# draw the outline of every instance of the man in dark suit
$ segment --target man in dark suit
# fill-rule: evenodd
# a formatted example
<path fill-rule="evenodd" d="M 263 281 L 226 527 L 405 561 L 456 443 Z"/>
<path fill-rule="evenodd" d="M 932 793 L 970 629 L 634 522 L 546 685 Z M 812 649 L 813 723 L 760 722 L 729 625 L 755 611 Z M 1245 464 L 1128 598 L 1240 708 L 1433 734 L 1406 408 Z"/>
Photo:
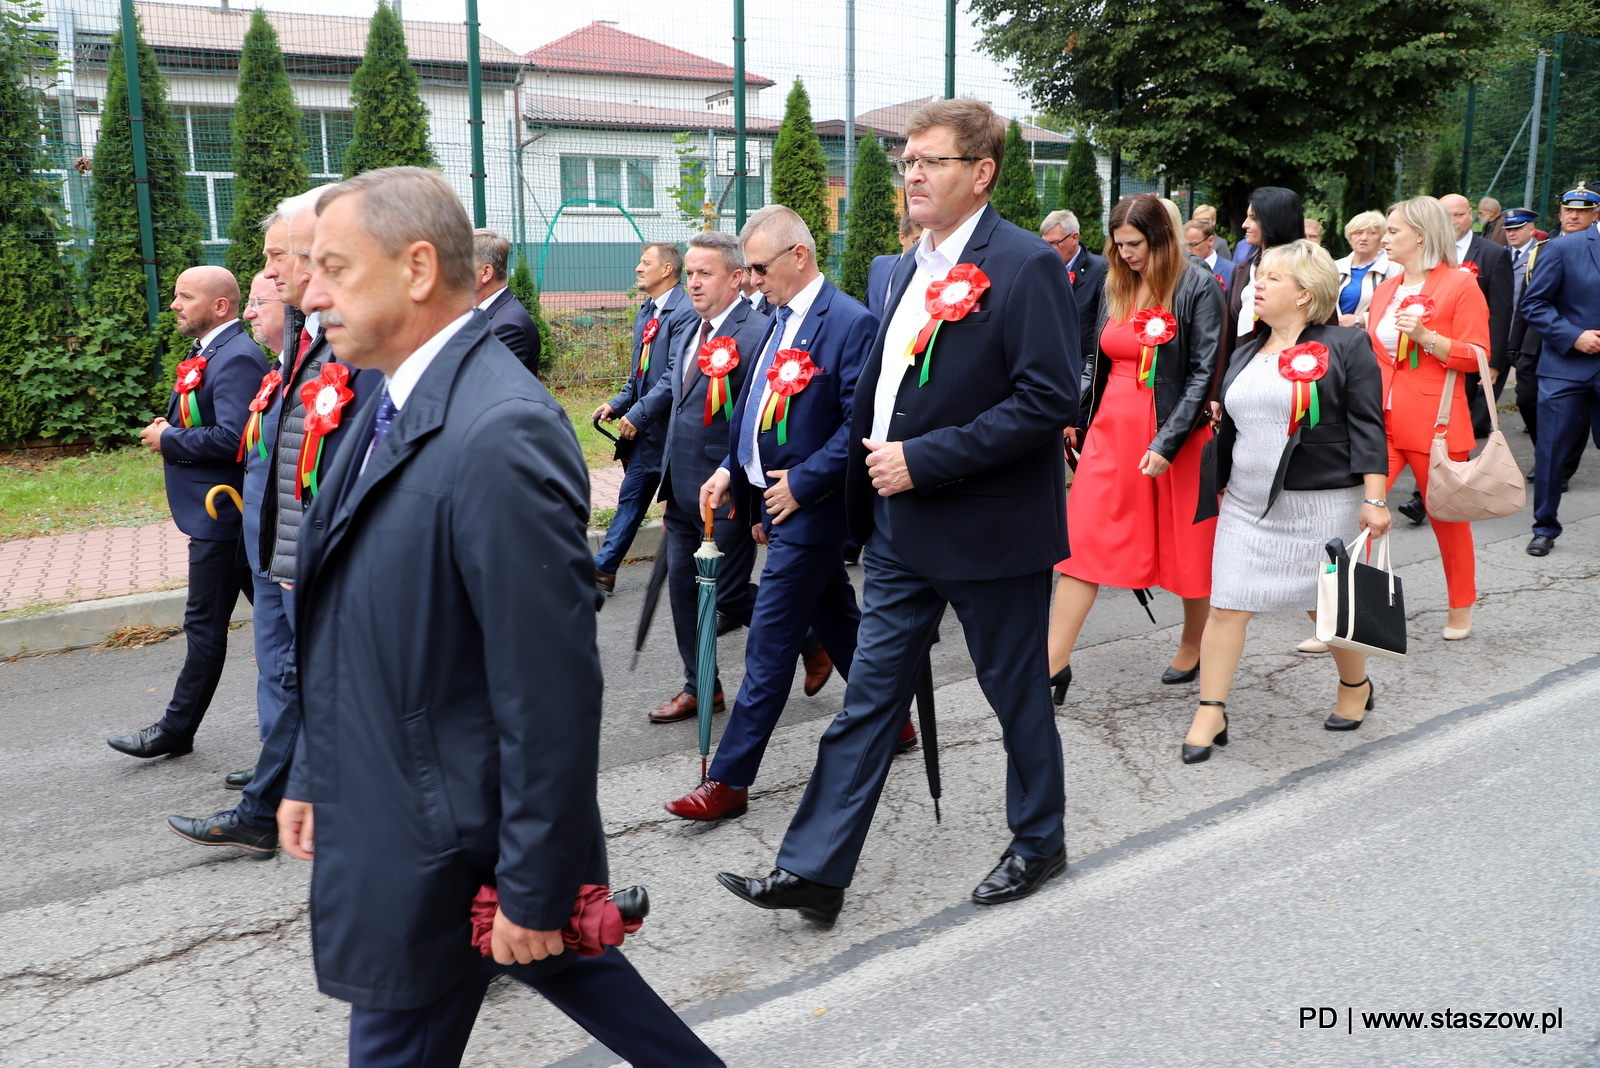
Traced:
<path fill-rule="evenodd" d="M 205 505 L 209 490 L 220 484 L 239 490 L 244 470 L 235 453 L 250 405 L 267 363 L 239 318 L 238 282 L 222 267 L 202 265 L 179 275 L 170 309 L 176 314 L 179 332 L 195 340 L 179 367 L 166 418 L 157 418 L 141 431 L 141 443 L 163 457 L 167 499 L 174 522 L 189 538 L 189 582 L 184 621 L 187 651 L 170 703 L 160 720 L 139 732 L 107 739 L 113 749 L 140 758 L 189 753 L 225 665 L 229 620 L 240 593 L 253 598 L 250 574 L 239 557 L 240 512 L 230 498 L 217 494 L 214 518 Z"/>
<path fill-rule="evenodd" d="M 865 546 L 863 613 L 844 709 L 823 734 L 814 771 L 769 877 L 754 879 L 723 872 L 717 878 L 730 892 L 763 909 L 796 909 L 808 920 L 831 925 L 840 910 L 885 781 L 922 661 L 947 602 L 956 607 L 981 685 L 1002 726 L 1007 762 L 1007 821 L 1013 836 L 1009 849 L 972 895 L 982 905 L 1028 896 L 1066 867 L 1062 754 L 1049 693 L 1046 646 L 1052 565 L 1067 556 L 1062 433 L 1076 417 L 1081 367 L 1076 304 L 1055 253 L 1036 236 L 1002 220 L 988 202 L 1004 149 L 1006 123 L 980 100 L 930 102 L 911 117 L 902 161 L 910 211 L 926 228 L 921 245 L 897 266 L 884 319 L 858 383 L 846 477 L 846 507 L 853 538 Z M 952 311 L 932 341 L 918 344 L 931 320 L 924 301 L 940 293 Z"/>
<path fill-rule="evenodd" d="M 1513 285 L 1510 255 L 1505 245 L 1497 244 L 1473 233 L 1474 211 L 1467 197 L 1451 193 L 1440 200 L 1450 215 L 1455 229 L 1457 259 L 1462 268 L 1474 274 L 1489 306 L 1490 316 L 1490 366 L 1496 377 L 1491 387 L 1497 399 L 1510 366 L 1506 344 L 1510 329 L 1513 310 Z M 1488 408 L 1476 372 L 1464 376 L 1464 385 L 1471 409 L 1476 437 L 1486 437 L 1490 428 Z"/>
<path fill-rule="evenodd" d="M 262 222 L 265 265 L 261 276 L 275 285 L 283 340 L 278 363 L 262 380 L 252 406 L 260 404 L 259 420 L 248 426 L 237 446 L 245 462 L 243 535 L 255 593 L 252 624 L 257 654 L 258 711 L 263 741 L 255 766 L 227 774 L 225 787 L 244 791 L 237 806 L 202 817 L 170 816 L 166 822 L 175 833 L 198 845 L 238 847 L 256 856 L 270 856 L 277 848 L 276 810 L 285 790 L 301 723 L 295 666 L 294 593 L 298 539 L 306 511 L 320 493 L 325 477 L 357 409 L 384 386 L 381 371 L 353 369 L 337 360 L 317 315 L 307 315 L 299 308 L 309 279 L 316 220 L 315 204 L 331 184 L 285 199 Z M 305 430 L 307 391 L 326 408 L 323 421 L 339 420 L 336 426 L 308 443 Z M 345 394 L 327 386 L 325 375 L 345 381 Z"/>
<path fill-rule="evenodd" d="M 714 820 L 743 813 L 768 740 L 789 697 L 797 658 L 812 631 L 835 667 L 848 681 L 860 615 L 842 555 L 848 534 L 843 495 L 854 389 L 878 322 L 863 306 L 828 282 L 816 267 L 814 238 L 802 218 L 789 207 L 771 205 L 753 213 L 741 235 L 746 259 L 765 266 L 760 285 L 778 309 L 772 331 L 750 356 L 752 367 L 733 413 L 724 461 L 702 488 L 702 505 L 724 506 L 729 500 L 768 550 L 746 644 L 745 676 L 707 778 L 688 795 L 665 805 L 670 813 L 690 820 Z M 768 373 L 799 358 L 811 375 L 786 401 L 783 419 L 763 417 L 778 394 Z"/>
<path fill-rule="evenodd" d="M 901 253 L 874 257 L 869 267 L 869 277 L 864 302 L 868 311 L 875 316 L 880 316 L 888 294 L 888 285 L 894 266 L 903 254 L 911 249 L 920 239 L 923 228 L 908 215 L 901 215 L 897 236 L 901 249 Z"/>
<path fill-rule="evenodd" d="M 661 479 L 670 392 L 655 389 L 671 359 L 671 354 L 685 343 L 685 335 L 699 320 L 680 284 L 684 255 L 675 244 L 659 243 L 644 246 L 635 273 L 645 300 L 635 318 L 633 354 L 629 377 L 618 394 L 595 410 L 593 417 L 608 421 L 619 420 L 622 439 L 632 442 L 614 516 L 594 563 L 596 585 L 607 595 L 614 591 L 616 571 L 625 559 Z"/>
<path fill-rule="evenodd" d="M 1501 216 L 1502 229 L 1512 259 L 1514 288 L 1512 325 L 1508 335 L 1508 355 L 1516 368 L 1516 402 L 1530 440 L 1537 445 L 1538 363 L 1542 345 L 1537 331 L 1530 327 L 1522 309 L 1522 300 L 1528 278 L 1535 264 L 1543 242 L 1537 239 L 1537 213 L 1527 208 L 1506 209 Z M 1561 480 L 1563 488 L 1576 472 L 1587 444 L 1587 435 L 1579 434 L 1563 464 Z M 1526 477 L 1529 482 L 1535 481 L 1536 470 L 1530 467 Z"/>
<path fill-rule="evenodd" d="M 1563 528 L 1557 516 L 1562 494 L 1561 466 L 1575 440 L 1591 429 L 1593 413 L 1600 409 L 1600 234 L 1595 223 L 1600 215 L 1600 191 L 1581 183 L 1560 197 L 1562 235 L 1541 246 L 1521 300 L 1522 313 L 1543 342 L 1538 369 L 1539 435 L 1536 444 L 1535 491 L 1533 535 L 1526 550 L 1532 556 L 1547 556 Z"/>
<path fill-rule="evenodd" d="M 1221 240 L 1208 220 L 1196 218 L 1185 223 L 1182 232 L 1187 253 L 1198 260 L 1205 268 L 1216 276 L 1226 293 L 1231 281 L 1231 264 L 1219 250 Z"/>
<path fill-rule="evenodd" d="M 1106 260 L 1082 245 L 1078 220 L 1072 212 L 1062 210 L 1050 213 L 1040 224 L 1040 236 L 1057 252 L 1067 269 L 1069 283 L 1076 301 L 1079 315 L 1079 336 L 1085 360 L 1089 358 L 1098 344 L 1092 334 L 1107 271 Z"/>
<path fill-rule="evenodd" d="M 509 240 L 492 230 L 480 228 L 474 232 L 477 307 L 489 315 L 494 332 L 528 370 L 537 377 L 540 369 L 541 339 L 537 326 L 521 301 L 508 287 L 507 272 L 510 244 Z"/>
<path fill-rule="evenodd" d="M 645 405 L 668 413 L 660 421 L 664 439 L 661 497 L 668 558 L 668 588 L 677 642 L 684 667 L 684 685 L 678 694 L 647 714 L 651 722 L 668 723 L 696 716 L 702 680 L 710 684 L 714 711 L 723 711 L 724 699 L 719 680 L 697 679 L 697 594 L 693 556 L 704 538 L 699 502 L 700 489 L 727 453 L 728 415 L 758 353 L 761 339 L 770 321 L 737 295 L 745 264 L 737 240 L 728 234 L 708 230 L 691 236 L 686 262 L 692 319 L 674 334 L 675 347 L 660 354 L 667 368 Z M 714 537 L 724 556 L 718 569 L 718 612 L 725 628 L 748 624 L 757 592 L 750 580 L 756 554 L 747 514 L 722 508 L 714 518 Z M 699 356 L 709 348 L 720 337 L 731 342 L 738 361 L 718 388 L 723 403 L 707 404 L 713 379 L 704 372 Z"/>
<path fill-rule="evenodd" d="M 321 314 L 340 359 L 387 374 L 387 388 L 353 418 L 358 431 L 341 447 L 304 531 L 297 596 L 304 744 L 278 817 L 285 849 L 315 862 L 310 899 L 314 962 L 321 992 L 352 1003 L 348 1052 L 351 1068 L 446 1068 L 459 1062 L 489 980 L 501 970 L 537 989 L 623 1058 L 638 1064 L 721 1065 L 613 947 L 593 958 L 562 951 L 579 886 L 607 883 L 605 844 L 596 793 L 602 687 L 587 539 L 588 476 L 570 424 L 557 404 L 493 333 L 487 317 L 473 308 L 472 231 L 457 194 L 436 171 L 394 168 L 364 172 L 322 199 L 306 308 Z M 490 964 L 471 943 L 472 899 L 484 884 L 498 889 Z M 407 240 L 392 253 L 371 227 L 375 218 Z"/>

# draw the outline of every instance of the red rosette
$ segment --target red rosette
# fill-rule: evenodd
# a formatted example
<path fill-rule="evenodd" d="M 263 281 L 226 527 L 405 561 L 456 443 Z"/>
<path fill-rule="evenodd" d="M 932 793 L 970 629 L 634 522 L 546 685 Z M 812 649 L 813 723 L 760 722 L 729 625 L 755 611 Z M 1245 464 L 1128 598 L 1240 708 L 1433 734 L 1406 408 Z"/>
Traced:
<path fill-rule="evenodd" d="M 1401 300 L 1397 308 L 1397 313 L 1403 311 L 1412 306 L 1418 307 L 1418 315 L 1421 322 L 1425 324 L 1430 322 L 1434 314 L 1435 304 L 1432 296 L 1421 292 L 1407 296 Z"/>
<path fill-rule="evenodd" d="M 1223 277 L 1220 273 L 1214 273 L 1213 276 L 1218 281 L 1220 286 L 1226 287 L 1226 283 Z"/>
<path fill-rule="evenodd" d="M 203 372 L 208 362 L 207 357 L 202 355 L 183 360 L 177 367 L 176 379 L 174 390 L 183 395 L 201 387 L 203 379 Z"/>
<path fill-rule="evenodd" d="M 953 267 L 945 279 L 930 282 L 925 297 L 925 309 L 934 319 L 946 321 L 957 321 L 963 318 L 975 307 L 982 295 L 991 285 L 990 280 L 975 264 L 961 263 Z"/>
<path fill-rule="evenodd" d="M 282 380 L 282 376 L 278 370 L 270 370 L 263 378 L 257 394 L 248 405 L 248 410 L 252 412 L 259 412 L 265 410 L 271 403 L 272 395 Z"/>
<path fill-rule="evenodd" d="M 650 343 L 659 332 L 659 318 L 652 318 L 647 323 L 643 331 L 641 338 L 641 343 Z"/>
<path fill-rule="evenodd" d="M 324 364 L 318 377 L 306 383 L 301 390 L 301 399 L 305 407 L 304 428 L 306 435 L 323 436 L 332 432 L 340 425 L 342 410 L 354 396 L 346 384 L 350 375 L 349 367 L 340 363 L 329 362 Z"/>
<path fill-rule="evenodd" d="M 1172 340 L 1175 336 L 1178 323 L 1173 313 L 1162 307 L 1156 306 L 1136 313 L 1130 321 L 1134 329 L 1137 340 L 1141 347 L 1152 348 Z"/>
<path fill-rule="evenodd" d="M 724 377 L 739 366 L 740 362 L 735 339 L 731 337 L 717 337 L 709 340 L 700 350 L 698 356 L 698 367 L 708 377 L 717 378 Z"/>
<path fill-rule="evenodd" d="M 817 369 L 807 351 L 798 349 L 783 349 L 775 354 L 773 365 L 767 371 L 768 382 L 773 393 L 786 397 L 794 396 L 806 388 Z"/>
<path fill-rule="evenodd" d="M 1470 275 L 1475 279 L 1480 276 L 1480 270 L 1478 264 L 1472 261 L 1465 261 L 1460 265 L 1458 269 Z"/>
<path fill-rule="evenodd" d="M 1326 374 L 1329 364 L 1329 350 L 1321 343 L 1310 341 L 1287 347 L 1279 354 L 1278 371 L 1281 377 L 1294 382 L 1310 382 L 1319 380 Z"/>

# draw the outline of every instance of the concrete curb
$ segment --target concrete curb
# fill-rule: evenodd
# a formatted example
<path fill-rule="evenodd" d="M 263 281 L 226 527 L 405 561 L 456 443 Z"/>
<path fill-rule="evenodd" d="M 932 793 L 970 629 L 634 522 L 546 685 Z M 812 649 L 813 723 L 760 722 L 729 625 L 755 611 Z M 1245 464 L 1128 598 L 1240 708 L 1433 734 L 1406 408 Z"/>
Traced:
<path fill-rule="evenodd" d="M 77 602 L 41 614 L 0 620 L 0 659 L 65 651 L 98 645 L 119 628 L 130 626 L 181 626 L 188 589 L 177 589 Z M 629 559 L 645 559 L 653 556 L 662 542 L 663 528 L 658 522 L 639 529 L 629 552 Z M 252 619 L 250 603 L 241 596 L 231 618 L 237 623 Z M 589 549 L 596 554 L 605 538 L 605 530 L 593 529 L 588 532 Z"/>

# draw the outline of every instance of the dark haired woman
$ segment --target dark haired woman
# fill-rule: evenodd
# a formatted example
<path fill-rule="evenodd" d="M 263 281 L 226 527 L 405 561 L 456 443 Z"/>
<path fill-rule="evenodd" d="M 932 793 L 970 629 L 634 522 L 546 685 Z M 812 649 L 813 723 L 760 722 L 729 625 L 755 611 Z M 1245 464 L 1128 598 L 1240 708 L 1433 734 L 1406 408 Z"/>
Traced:
<path fill-rule="evenodd" d="M 1250 257 L 1236 265 L 1228 289 L 1229 330 L 1225 345 L 1225 356 L 1256 332 L 1257 323 L 1253 306 L 1254 288 L 1253 282 L 1262 254 L 1268 249 L 1304 238 L 1304 214 L 1301 198 L 1292 190 L 1281 187 L 1260 187 L 1253 191 L 1249 199 L 1244 227 L 1247 239 L 1257 249 Z M 1226 358 L 1218 373 L 1226 374 Z"/>
<path fill-rule="evenodd" d="M 1071 679 L 1070 654 L 1101 584 L 1130 589 L 1161 586 L 1184 600 L 1184 624 L 1181 642 L 1161 681 L 1180 684 L 1196 678 L 1209 595 L 1214 517 L 1197 521 L 1201 450 L 1211 436 L 1206 409 L 1222 341 L 1225 307 L 1221 286 L 1207 269 L 1188 261 L 1167 211 L 1157 197 L 1141 194 L 1121 201 L 1111 212 L 1108 270 L 1096 321 L 1097 350 L 1090 393 L 1083 402 L 1088 418 L 1081 459 L 1068 498 L 1069 559 L 1061 561 L 1048 641 L 1056 703 L 1061 704 Z"/>

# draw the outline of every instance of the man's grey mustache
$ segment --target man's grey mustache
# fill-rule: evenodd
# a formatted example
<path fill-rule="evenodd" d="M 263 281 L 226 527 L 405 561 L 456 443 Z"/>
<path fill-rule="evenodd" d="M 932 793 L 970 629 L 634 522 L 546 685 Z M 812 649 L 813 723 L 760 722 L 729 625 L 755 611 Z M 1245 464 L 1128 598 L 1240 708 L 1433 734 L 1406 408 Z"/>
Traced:
<path fill-rule="evenodd" d="M 341 315 L 334 311 L 330 310 L 321 313 L 321 322 L 323 326 L 344 326 L 345 324 Z"/>

